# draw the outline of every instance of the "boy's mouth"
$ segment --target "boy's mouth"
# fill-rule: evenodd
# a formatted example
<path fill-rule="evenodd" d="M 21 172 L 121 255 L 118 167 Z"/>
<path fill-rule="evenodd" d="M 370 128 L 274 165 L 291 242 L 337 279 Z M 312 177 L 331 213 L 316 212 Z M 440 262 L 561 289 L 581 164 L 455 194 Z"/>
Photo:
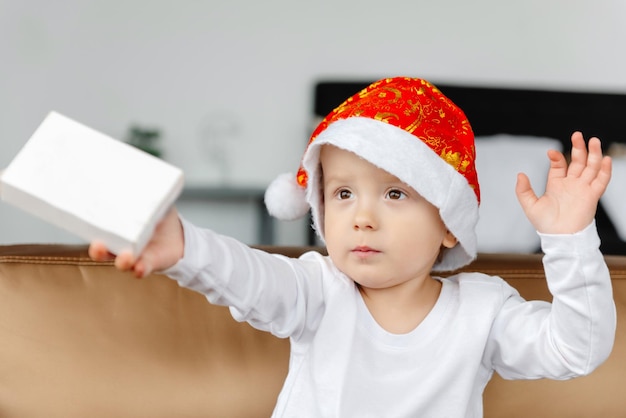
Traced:
<path fill-rule="evenodd" d="M 380 253 L 381 252 L 377 250 L 367 246 L 358 246 L 352 249 L 352 253 L 360 257 L 365 257 L 373 255 Z"/>

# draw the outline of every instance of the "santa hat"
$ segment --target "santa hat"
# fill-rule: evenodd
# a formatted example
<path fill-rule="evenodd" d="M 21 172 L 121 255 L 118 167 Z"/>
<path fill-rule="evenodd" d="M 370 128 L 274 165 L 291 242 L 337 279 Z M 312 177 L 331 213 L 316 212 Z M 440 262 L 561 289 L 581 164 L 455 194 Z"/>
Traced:
<path fill-rule="evenodd" d="M 265 202 L 270 214 L 282 220 L 298 219 L 311 210 L 314 228 L 323 241 L 324 215 L 322 211 L 319 160 L 321 145 L 330 144 L 353 153 L 393 175 L 410 186 L 437 208 L 445 225 L 458 241 L 456 246 L 445 250 L 433 269 L 437 271 L 453 270 L 469 263 L 476 257 L 476 240 L 475 227 L 478 220 L 478 207 L 480 200 L 479 186 L 474 162 L 475 158 L 474 137 L 471 127 L 463 111 L 426 80 L 414 78 L 399 77 L 379 80 L 348 99 L 327 115 L 313 132 L 296 176 L 284 174 L 276 178 L 266 191 Z"/>

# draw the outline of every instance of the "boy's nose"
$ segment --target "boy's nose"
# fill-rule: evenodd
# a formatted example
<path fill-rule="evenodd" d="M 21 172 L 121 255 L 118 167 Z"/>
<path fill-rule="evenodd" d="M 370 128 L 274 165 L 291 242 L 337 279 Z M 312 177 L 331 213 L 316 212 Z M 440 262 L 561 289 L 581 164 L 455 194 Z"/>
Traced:
<path fill-rule="evenodd" d="M 365 203 L 361 203 L 357 206 L 354 218 L 354 230 L 372 230 L 377 229 L 378 225 L 374 208 L 370 205 Z"/>

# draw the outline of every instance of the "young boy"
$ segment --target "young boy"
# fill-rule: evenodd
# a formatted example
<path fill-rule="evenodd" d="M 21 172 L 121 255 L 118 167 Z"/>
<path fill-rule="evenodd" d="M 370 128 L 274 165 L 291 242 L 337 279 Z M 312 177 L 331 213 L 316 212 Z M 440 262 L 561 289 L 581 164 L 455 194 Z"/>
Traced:
<path fill-rule="evenodd" d="M 469 263 L 476 255 L 475 227 L 480 196 L 474 161 L 473 132 L 463 112 L 427 81 L 409 78 L 382 79 L 349 99 L 328 115 L 313 133 L 297 176 L 281 176 L 267 189 L 266 200 L 270 213 L 284 219 L 303 215 L 311 208 L 315 228 L 326 244 L 329 257 L 310 252 L 295 260 L 254 250 L 234 240 L 190 225 L 172 210 L 159 225 L 151 242 L 141 255 L 118 254 L 115 265 L 140 277 L 159 270 L 184 286 L 205 294 L 210 302 L 230 306 L 233 317 L 291 341 L 290 369 L 273 416 L 280 417 L 482 417 L 482 392 L 495 370 L 506 379 L 568 378 L 588 374 L 607 358 L 613 345 L 616 321 L 609 274 L 601 254 L 594 219 L 597 204 L 610 179 L 611 161 L 602 155 L 599 139 L 591 138 L 587 149 L 581 133 L 573 133 L 570 165 L 559 151 L 549 152 L 551 166 L 545 194 L 538 199 L 524 174 L 519 175 L 516 190 L 521 205 L 541 237 L 546 275 L 554 302 L 526 301 L 502 279 L 477 273 L 461 273 L 445 279 L 430 275 L 432 271 L 453 270 Z M 100 261 L 112 257 L 101 244 L 92 243 L 89 254 Z"/>

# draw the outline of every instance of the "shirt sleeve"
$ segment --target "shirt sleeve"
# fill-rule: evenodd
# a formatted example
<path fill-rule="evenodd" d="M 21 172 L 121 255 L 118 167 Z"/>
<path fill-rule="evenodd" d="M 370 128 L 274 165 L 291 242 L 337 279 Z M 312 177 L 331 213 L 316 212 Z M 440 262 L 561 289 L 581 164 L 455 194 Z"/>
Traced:
<path fill-rule="evenodd" d="M 616 314 L 609 271 L 599 250 L 600 242 L 594 222 L 582 231 L 571 235 L 554 235 L 540 234 L 544 256 L 543 261 L 548 287 L 553 297 L 552 303 L 537 301 L 525 301 L 515 293 L 506 299 L 493 325 L 486 353 L 496 371 L 505 379 L 535 379 L 540 378 L 567 379 L 588 374 L 606 360 L 613 348 L 616 326 Z"/>
<path fill-rule="evenodd" d="M 184 231 L 185 249 L 183 258 L 176 264 L 162 273 L 177 281 L 179 285 L 205 295 L 211 303 L 230 307 L 231 313 L 236 320 L 249 322 L 254 327 L 269 332 L 281 338 L 295 335 L 314 325 L 324 304 L 322 274 L 323 257 L 317 253 L 305 254 L 298 260 L 253 249 L 235 239 L 218 234 L 211 230 L 199 228 L 181 218 Z"/>

